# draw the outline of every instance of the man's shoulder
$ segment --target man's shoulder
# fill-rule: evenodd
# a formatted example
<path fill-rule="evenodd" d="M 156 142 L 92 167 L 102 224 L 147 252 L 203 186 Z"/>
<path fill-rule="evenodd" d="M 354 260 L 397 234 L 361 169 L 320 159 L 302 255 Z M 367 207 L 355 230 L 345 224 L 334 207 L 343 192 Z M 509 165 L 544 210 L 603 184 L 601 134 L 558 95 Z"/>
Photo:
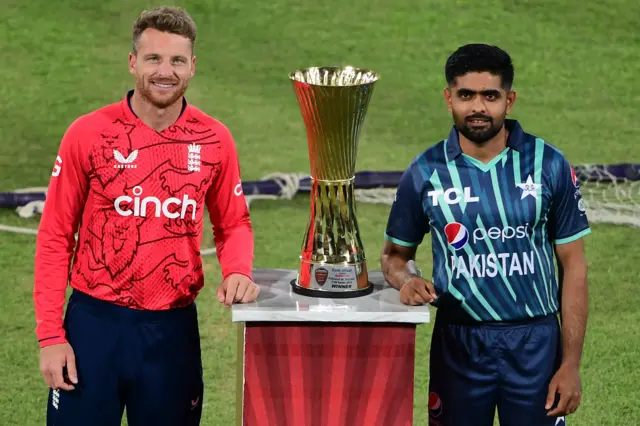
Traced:
<path fill-rule="evenodd" d="M 445 140 L 441 140 L 423 150 L 414 156 L 407 169 L 415 169 L 429 167 L 439 162 L 446 162 L 445 149 L 446 151 L 446 138 Z"/>
<path fill-rule="evenodd" d="M 406 182 L 410 181 L 415 183 L 420 182 L 424 183 L 430 179 L 434 170 L 436 170 L 438 163 L 446 161 L 444 157 L 445 147 L 444 148 L 445 141 L 442 140 L 426 148 L 414 156 L 403 171 L 401 180 Z"/>
<path fill-rule="evenodd" d="M 565 156 L 562 150 L 553 142 L 552 142 L 545 136 L 534 133 L 523 131 L 523 142 L 525 150 L 528 150 L 532 152 L 542 152 L 546 160 L 547 159 L 563 159 Z"/>
<path fill-rule="evenodd" d="M 201 109 L 193 105 L 189 105 L 189 109 L 190 121 L 195 124 L 199 124 L 207 127 L 213 131 L 227 135 L 230 135 L 230 131 L 226 124 L 219 119 L 211 115 L 206 113 Z"/>
<path fill-rule="evenodd" d="M 67 130 L 67 133 L 78 135 L 80 134 L 85 135 L 91 133 L 100 133 L 105 127 L 116 123 L 120 120 L 124 125 L 124 118 L 122 112 L 122 107 L 121 102 L 115 102 L 88 112 L 79 116 L 74 120 L 72 121 Z"/>
<path fill-rule="evenodd" d="M 423 151 L 422 155 L 424 155 L 425 159 L 428 159 L 432 161 L 446 161 L 445 155 L 447 139 L 443 139 L 435 143 Z"/>
<path fill-rule="evenodd" d="M 527 151 L 527 155 L 539 161 L 543 172 L 551 182 L 557 183 L 557 181 L 563 173 L 569 170 L 571 174 L 575 177 L 572 165 L 565 153 L 553 142 L 541 135 L 524 132 L 524 150 Z"/>

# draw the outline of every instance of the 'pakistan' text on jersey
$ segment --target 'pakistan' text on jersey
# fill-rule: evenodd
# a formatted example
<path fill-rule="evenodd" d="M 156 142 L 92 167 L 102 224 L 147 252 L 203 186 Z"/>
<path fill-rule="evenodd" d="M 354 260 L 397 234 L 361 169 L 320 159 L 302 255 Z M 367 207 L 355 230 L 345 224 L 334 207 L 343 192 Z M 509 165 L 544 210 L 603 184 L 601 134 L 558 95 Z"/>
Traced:
<path fill-rule="evenodd" d="M 510 134 L 507 148 L 486 165 L 461 152 L 455 125 L 447 138 L 416 157 L 402 176 L 390 214 L 385 238 L 401 246 L 418 246 L 425 234 L 432 232 L 433 280 L 438 296 L 434 304 L 440 308 L 462 307 L 468 316 L 477 321 L 499 321 L 523 319 L 557 312 L 559 308 L 558 285 L 555 269 L 553 245 L 571 242 L 591 233 L 575 172 L 562 153 L 541 139 L 524 132 L 517 121 L 506 120 Z"/>
<path fill-rule="evenodd" d="M 182 114 L 174 124 L 159 132 L 146 125 L 132 111 L 129 104 L 130 92 L 125 99 L 82 116 L 69 127 L 62 140 L 49 185 L 36 243 L 34 296 L 37 325 L 36 333 L 42 347 L 66 341 L 62 318 L 67 285 L 96 298 L 135 309 L 160 310 L 186 306 L 194 300 L 204 284 L 200 247 L 205 222 L 211 222 L 223 277 L 235 272 L 251 277 L 254 244 L 249 213 L 241 187 L 239 162 L 234 142 L 228 129 L 220 122 L 184 101 Z"/>

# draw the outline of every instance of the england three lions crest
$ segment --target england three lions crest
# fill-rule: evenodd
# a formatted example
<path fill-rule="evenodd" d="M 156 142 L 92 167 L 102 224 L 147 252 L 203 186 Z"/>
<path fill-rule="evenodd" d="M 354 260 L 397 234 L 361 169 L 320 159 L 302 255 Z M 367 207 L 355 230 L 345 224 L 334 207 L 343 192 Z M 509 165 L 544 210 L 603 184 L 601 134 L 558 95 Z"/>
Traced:
<path fill-rule="evenodd" d="M 188 155 L 187 157 L 188 171 L 193 172 L 199 172 L 201 164 L 201 146 L 194 143 L 188 145 Z"/>

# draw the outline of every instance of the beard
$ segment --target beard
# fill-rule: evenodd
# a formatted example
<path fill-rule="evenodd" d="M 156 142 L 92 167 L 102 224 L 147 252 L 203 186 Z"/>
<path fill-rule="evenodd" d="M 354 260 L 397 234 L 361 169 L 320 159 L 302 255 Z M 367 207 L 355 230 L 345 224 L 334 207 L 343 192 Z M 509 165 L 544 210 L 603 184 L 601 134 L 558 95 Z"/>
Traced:
<path fill-rule="evenodd" d="M 466 117 L 460 117 L 454 113 L 453 116 L 455 124 L 458 130 L 465 138 L 478 145 L 482 145 L 490 140 L 498 134 L 504 125 L 505 115 L 496 120 L 490 116 L 480 114 L 476 114 Z M 485 121 L 487 123 L 480 127 L 471 125 L 471 121 L 475 119 Z"/>
<path fill-rule="evenodd" d="M 136 90 L 141 94 L 144 99 L 157 108 L 164 109 L 179 101 L 186 91 L 188 87 L 188 80 L 178 80 L 176 85 L 172 90 L 160 95 L 156 92 L 154 93 L 155 88 L 152 82 L 144 77 L 136 78 Z"/>

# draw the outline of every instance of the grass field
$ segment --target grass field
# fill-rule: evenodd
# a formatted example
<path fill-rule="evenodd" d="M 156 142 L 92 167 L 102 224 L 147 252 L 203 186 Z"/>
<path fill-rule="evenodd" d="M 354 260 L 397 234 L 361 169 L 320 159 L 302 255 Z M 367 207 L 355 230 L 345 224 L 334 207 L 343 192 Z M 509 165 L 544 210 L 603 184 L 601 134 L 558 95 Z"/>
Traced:
<path fill-rule="evenodd" d="M 300 113 L 287 76 L 295 67 L 345 63 L 374 69 L 382 74 L 372 100 L 358 154 L 358 170 L 402 170 L 417 153 L 447 135 L 451 121 L 442 99 L 444 61 L 450 52 L 463 43 L 479 41 L 499 44 L 511 53 L 517 66 L 515 87 L 519 95 L 513 114 L 530 131 L 558 146 L 574 164 L 640 161 L 638 112 L 640 108 L 640 33 L 636 27 L 640 9 L 635 0 L 581 3 L 577 0 L 483 1 L 394 0 L 306 1 L 195 0 L 173 3 L 187 7 L 199 24 L 196 77 L 188 90 L 188 100 L 228 124 L 237 140 L 244 180 L 256 180 L 271 172 L 308 171 L 306 140 Z M 5 0 L 0 3 L 0 118 L 0 191 L 47 185 L 60 138 L 68 125 L 79 115 L 120 99 L 133 83 L 127 71 L 131 24 L 142 8 L 158 5 L 149 1 L 104 0 L 96 2 L 62 0 L 57 2 Z M 567 423 L 581 426 L 640 425 L 640 344 L 638 298 L 640 251 L 640 230 L 598 223 L 586 243 L 590 272 L 591 306 L 582 371 L 584 403 Z M 0 233 L 1 309 L 2 350 L 0 354 L 0 425 L 44 425 L 46 388 L 39 372 L 32 299 L 34 236 Z M 215 257 L 206 258 L 207 286 L 199 298 L 206 384 L 203 425 L 232 425 L 235 413 L 235 331 L 230 322 L 230 312 L 219 306 L 214 296 L 219 274 Z M 308 215 L 308 198 L 302 195 L 291 201 L 257 201 L 252 206 L 256 243 L 256 267 L 295 268 Z M 388 206 L 359 204 L 358 217 L 371 268 L 377 269 Z M 415 425 L 427 425 L 428 342 L 431 325 L 419 326 L 415 398 Z M 38 219 L 22 220 L 13 211 L 1 211 L 0 223 L 36 228 Z M 430 271 L 428 243 L 419 252 L 419 265 Z"/>

